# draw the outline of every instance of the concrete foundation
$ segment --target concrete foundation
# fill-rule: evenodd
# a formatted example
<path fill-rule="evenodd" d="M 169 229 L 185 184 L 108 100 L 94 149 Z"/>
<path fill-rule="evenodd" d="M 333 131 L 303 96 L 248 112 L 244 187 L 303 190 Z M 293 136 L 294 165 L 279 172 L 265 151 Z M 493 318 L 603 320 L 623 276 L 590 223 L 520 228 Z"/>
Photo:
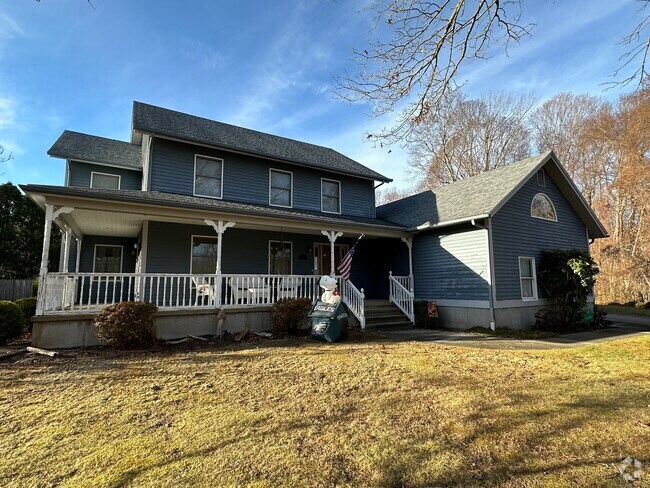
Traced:
<path fill-rule="evenodd" d="M 33 320 L 32 345 L 36 347 L 56 349 L 95 346 L 100 345 L 94 333 L 94 314 L 61 314 L 55 315 L 35 316 Z M 166 310 L 158 311 L 156 317 L 157 336 L 161 339 L 175 339 L 185 337 L 189 334 L 196 335 L 216 335 L 217 327 L 217 310 Z M 272 330 L 270 307 L 242 308 L 226 309 L 226 320 L 223 329 L 231 333 L 236 333 L 247 327 L 252 331 L 267 331 Z"/>

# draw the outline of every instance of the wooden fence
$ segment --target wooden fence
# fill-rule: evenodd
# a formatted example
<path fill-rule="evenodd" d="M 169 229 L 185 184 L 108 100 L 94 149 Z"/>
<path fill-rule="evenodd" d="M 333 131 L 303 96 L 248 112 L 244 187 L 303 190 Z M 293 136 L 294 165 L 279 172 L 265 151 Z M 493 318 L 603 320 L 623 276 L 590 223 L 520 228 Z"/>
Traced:
<path fill-rule="evenodd" d="M 8 300 L 13 301 L 22 298 L 31 297 L 33 293 L 33 287 L 34 279 L 29 278 L 27 279 L 0 279 L 0 300 Z"/>

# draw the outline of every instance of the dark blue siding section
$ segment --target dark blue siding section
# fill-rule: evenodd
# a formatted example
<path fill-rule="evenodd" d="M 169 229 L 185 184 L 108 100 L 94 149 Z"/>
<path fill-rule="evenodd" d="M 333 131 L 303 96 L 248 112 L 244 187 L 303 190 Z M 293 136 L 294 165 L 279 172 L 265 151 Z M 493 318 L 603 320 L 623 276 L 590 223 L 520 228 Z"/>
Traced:
<path fill-rule="evenodd" d="M 121 176 L 121 189 L 130 190 L 141 190 L 142 175 L 141 171 L 118 168 L 75 161 L 70 161 L 69 174 L 69 186 L 90 188 L 91 172 L 96 172 L 112 174 Z"/>
<path fill-rule="evenodd" d="M 538 186 L 534 175 L 496 214 L 492 223 L 496 294 L 498 300 L 521 300 L 518 261 L 519 256 L 535 257 L 538 272 L 543 249 L 570 249 L 574 248 L 588 250 L 586 228 L 556 185 L 546 172 L 546 187 Z M 557 222 L 542 220 L 530 216 L 531 201 L 536 193 L 546 193 L 554 204 L 558 218 Z M 541 298 L 543 294 L 541 289 L 537 292 Z"/>
<path fill-rule="evenodd" d="M 224 159 L 223 188 L 223 199 L 265 205 L 269 204 L 269 167 L 293 172 L 293 208 L 321 211 L 321 177 L 341 181 L 341 199 L 342 215 L 375 217 L 374 181 L 340 175 L 294 165 L 285 164 L 244 155 L 216 150 L 163 139 L 154 139 L 151 172 L 151 190 L 164 192 L 193 195 L 194 155 L 199 154 Z"/>
<path fill-rule="evenodd" d="M 318 242 L 328 243 L 327 239 L 323 236 L 240 229 L 236 227 L 227 230 L 224 234 L 222 248 L 222 270 L 224 274 L 268 274 L 268 256 L 269 240 L 293 242 L 293 275 L 311 275 L 314 271 L 313 243 Z M 146 273 L 190 273 L 192 235 L 217 236 L 210 226 L 197 226 L 159 222 L 149 222 Z M 341 238 L 336 243 L 351 244 L 354 240 Z"/>
<path fill-rule="evenodd" d="M 415 236 L 413 246 L 414 274 L 416 299 L 420 300 L 443 299 L 466 300 L 489 300 L 487 252 L 487 242 L 486 231 L 481 229 L 467 230 L 458 229 L 455 233 L 424 233 Z"/>

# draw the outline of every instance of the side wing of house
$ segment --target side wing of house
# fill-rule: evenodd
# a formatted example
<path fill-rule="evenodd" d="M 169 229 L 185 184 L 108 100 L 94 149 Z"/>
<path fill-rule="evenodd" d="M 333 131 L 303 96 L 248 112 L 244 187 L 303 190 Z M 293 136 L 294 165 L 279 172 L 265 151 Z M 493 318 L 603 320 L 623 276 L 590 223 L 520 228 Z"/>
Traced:
<path fill-rule="evenodd" d="M 417 234 L 413 239 L 413 258 L 415 265 L 414 275 L 416 300 L 435 301 L 439 307 L 441 320 L 445 326 L 462 328 L 476 326 L 486 326 L 489 322 L 489 279 L 488 240 L 487 229 L 465 224 Z"/>
<path fill-rule="evenodd" d="M 67 186 L 89 188 L 110 188 L 128 190 L 140 190 L 142 183 L 142 171 L 139 169 L 129 169 L 122 167 L 105 165 L 96 163 L 69 160 L 67 163 Z"/>
<path fill-rule="evenodd" d="M 519 327 L 532 325 L 534 321 L 534 314 L 548 303 L 537 279 L 542 253 L 546 249 L 589 249 L 586 226 L 574 210 L 565 196 L 546 170 L 542 168 L 543 173 L 533 175 L 523 185 L 492 217 L 492 241 L 494 261 L 496 298 L 495 305 L 496 322 L 499 327 Z M 542 214 L 547 218 L 539 218 Z"/>

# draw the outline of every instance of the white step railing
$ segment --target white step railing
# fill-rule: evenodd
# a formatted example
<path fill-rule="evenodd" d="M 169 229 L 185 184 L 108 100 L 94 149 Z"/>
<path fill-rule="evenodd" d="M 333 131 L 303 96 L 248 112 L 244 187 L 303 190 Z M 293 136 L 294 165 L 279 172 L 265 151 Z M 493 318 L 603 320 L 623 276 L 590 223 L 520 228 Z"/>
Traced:
<path fill-rule="evenodd" d="M 353 283 L 348 280 L 339 279 L 339 289 L 343 302 L 359 321 L 361 330 L 365 329 L 365 310 L 364 305 L 365 297 L 364 288 L 357 289 Z"/>
<path fill-rule="evenodd" d="M 391 271 L 389 274 L 389 300 L 393 303 L 407 316 L 412 323 L 415 323 L 414 312 L 414 297 L 412 277 L 408 276 L 393 276 Z"/>

